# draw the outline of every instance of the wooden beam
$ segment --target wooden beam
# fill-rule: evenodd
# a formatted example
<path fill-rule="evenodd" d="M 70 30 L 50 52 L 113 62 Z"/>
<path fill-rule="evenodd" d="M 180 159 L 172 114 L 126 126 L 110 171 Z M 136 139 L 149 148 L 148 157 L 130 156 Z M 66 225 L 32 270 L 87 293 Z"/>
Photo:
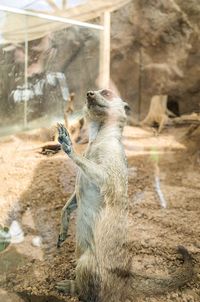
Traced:
<path fill-rule="evenodd" d="M 54 16 L 54 13 L 45 11 L 46 10 L 38 10 L 32 9 L 28 9 L 28 12 L 32 12 L 34 14 L 44 14 L 48 16 Z"/>
<path fill-rule="evenodd" d="M 25 42 L 25 54 L 24 71 L 24 79 L 25 93 L 27 94 L 28 86 L 28 33 L 26 30 L 25 34 L 25 38 L 24 36 Z M 28 103 L 27 95 L 26 96 L 25 94 L 24 105 L 24 127 L 26 130 L 27 126 L 27 122 L 28 106 L 27 101 Z M 26 27 L 26 28 L 28 27 L 27 18 L 28 17 L 25 17 Z"/>
<path fill-rule="evenodd" d="M 111 17 L 110 15 L 110 11 L 105 11 L 101 17 L 101 22 L 104 27 L 104 29 L 100 34 L 100 52 L 99 71 L 99 81 L 98 85 L 100 89 L 105 88 L 109 88 L 110 84 L 110 21 Z"/>

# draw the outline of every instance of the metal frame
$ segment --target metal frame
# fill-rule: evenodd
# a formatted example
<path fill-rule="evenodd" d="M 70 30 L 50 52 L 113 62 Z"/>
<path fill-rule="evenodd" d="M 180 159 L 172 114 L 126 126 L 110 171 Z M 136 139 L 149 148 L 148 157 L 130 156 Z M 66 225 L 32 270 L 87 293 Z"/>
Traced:
<path fill-rule="evenodd" d="M 28 16 L 37 17 L 39 18 L 48 20 L 58 22 L 75 25 L 83 27 L 91 28 L 100 30 L 104 30 L 104 26 L 90 23 L 80 21 L 68 18 L 59 17 L 59 16 L 50 15 L 43 13 L 38 13 L 22 9 L 10 7 L 8 6 L 0 5 L 0 10 L 13 13 L 20 14 Z"/>

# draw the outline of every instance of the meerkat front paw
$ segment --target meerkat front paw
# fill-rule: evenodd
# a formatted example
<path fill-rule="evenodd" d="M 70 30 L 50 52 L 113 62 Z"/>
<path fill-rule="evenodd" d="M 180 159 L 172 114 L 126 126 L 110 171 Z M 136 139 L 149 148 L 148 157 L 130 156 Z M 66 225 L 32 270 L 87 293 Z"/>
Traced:
<path fill-rule="evenodd" d="M 66 128 L 62 124 L 58 123 L 57 125 L 58 133 L 59 133 L 58 140 L 62 147 L 62 148 L 66 154 L 67 153 L 69 156 L 72 152 L 72 143 L 68 132 Z"/>

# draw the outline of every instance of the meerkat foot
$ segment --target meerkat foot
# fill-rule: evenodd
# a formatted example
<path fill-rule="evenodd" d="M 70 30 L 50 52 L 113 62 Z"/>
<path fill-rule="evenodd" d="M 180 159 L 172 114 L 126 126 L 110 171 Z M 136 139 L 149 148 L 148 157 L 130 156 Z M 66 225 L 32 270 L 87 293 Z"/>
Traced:
<path fill-rule="evenodd" d="M 68 279 L 64 280 L 63 280 L 57 283 L 56 288 L 58 290 L 67 294 L 73 295 L 77 294 L 76 281 L 72 280 L 66 280 Z"/>
<path fill-rule="evenodd" d="M 66 154 L 67 152 L 68 156 L 72 151 L 72 144 L 69 134 L 67 130 L 64 126 L 64 125 L 58 123 L 57 125 L 58 133 L 59 133 L 58 140 L 62 147 L 62 148 Z"/>

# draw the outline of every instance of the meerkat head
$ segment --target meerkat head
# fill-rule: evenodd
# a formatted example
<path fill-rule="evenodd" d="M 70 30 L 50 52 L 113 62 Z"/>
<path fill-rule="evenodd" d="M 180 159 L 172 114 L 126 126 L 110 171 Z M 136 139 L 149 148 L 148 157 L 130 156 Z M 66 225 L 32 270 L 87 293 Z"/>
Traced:
<path fill-rule="evenodd" d="M 128 111 L 130 111 L 130 108 L 126 102 L 125 102 L 118 96 L 112 91 L 108 89 L 102 89 L 104 90 L 92 91 L 88 91 L 87 93 L 86 110 L 87 117 L 92 121 L 106 122 L 112 122 L 110 123 L 116 122 L 124 124 L 126 122 Z"/>

